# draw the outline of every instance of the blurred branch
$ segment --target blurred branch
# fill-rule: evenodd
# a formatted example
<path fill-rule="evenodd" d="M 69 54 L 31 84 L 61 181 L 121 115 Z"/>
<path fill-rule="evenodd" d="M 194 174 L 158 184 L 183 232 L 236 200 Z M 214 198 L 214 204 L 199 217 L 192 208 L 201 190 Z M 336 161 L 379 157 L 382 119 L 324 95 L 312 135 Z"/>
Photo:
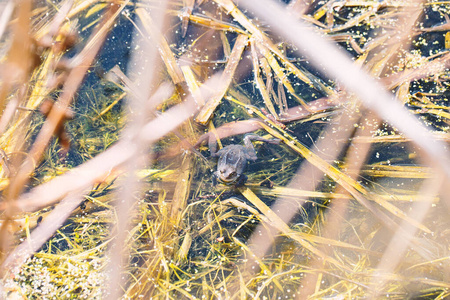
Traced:
<path fill-rule="evenodd" d="M 250 0 L 241 4 L 250 9 L 257 15 L 261 17 L 277 31 L 291 41 L 304 52 L 315 66 L 343 85 L 350 91 L 358 95 L 364 106 L 372 110 L 385 120 L 397 128 L 412 140 L 415 144 L 419 146 L 425 160 L 434 167 L 443 171 L 447 178 L 450 178 L 450 154 L 446 148 L 445 144 L 432 138 L 427 129 L 413 116 L 382 86 L 357 66 L 353 62 L 349 56 L 324 37 L 317 34 L 315 30 L 292 16 L 280 5 L 268 0 Z"/>
<path fill-rule="evenodd" d="M 9 0 L 6 4 L 2 4 L 3 12 L 0 17 L 0 39 L 1 39 L 9 21 L 12 15 L 14 7 L 13 0 Z"/>
<path fill-rule="evenodd" d="M 74 98 L 75 94 L 83 80 L 87 71 L 91 66 L 102 46 L 110 29 L 114 23 L 116 18 L 126 3 L 121 6 L 117 4 L 111 4 L 106 12 L 102 21 L 98 26 L 96 31 L 92 35 L 82 52 L 71 61 L 75 64 L 69 73 L 68 78 L 65 82 L 62 94 L 57 102 L 53 106 L 48 116 L 33 145 L 29 151 L 29 155 L 25 160 L 18 173 L 8 188 L 7 199 L 15 199 L 21 192 L 25 186 L 31 173 L 34 169 L 36 163 L 40 161 L 43 153 L 58 126 L 62 122 L 71 103 Z"/>
<path fill-rule="evenodd" d="M 17 268 L 19 267 L 30 257 L 44 245 L 64 223 L 71 214 L 75 208 L 77 208 L 84 199 L 81 195 L 88 190 L 80 190 L 78 191 L 74 191 L 64 198 L 38 226 L 31 234 L 28 238 L 15 248 L 4 261 L 1 266 L 1 269 L 6 270 L 16 270 L 12 273 L 16 273 L 18 272 Z"/>
<path fill-rule="evenodd" d="M 139 21 L 135 27 L 136 33 L 143 27 L 149 31 L 153 32 L 153 40 L 150 44 L 145 36 L 136 35 L 133 40 L 134 50 L 129 63 L 129 73 L 134 75 L 138 74 L 133 85 L 139 92 L 131 92 L 128 98 L 128 122 L 122 133 L 121 140 L 128 144 L 128 151 L 134 153 L 125 161 L 123 167 L 124 173 L 119 182 L 115 197 L 115 206 L 117 218 L 116 230 L 110 233 L 114 240 L 108 252 L 110 262 L 107 269 L 108 277 L 106 284 L 109 292 L 108 298 L 115 299 L 122 299 L 124 284 L 127 280 L 125 269 L 129 262 L 129 249 L 126 242 L 129 236 L 131 220 L 135 214 L 133 207 L 135 207 L 136 197 L 141 198 L 142 184 L 137 175 L 137 171 L 142 169 L 150 163 L 152 154 L 150 149 L 151 143 L 157 139 L 144 139 L 140 132 L 149 120 L 153 119 L 156 103 L 160 103 L 168 97 L 168 91 L 173 90 L 166 85 L 162 85 L 158 92 L 151 97 L 152 89 L 158 86 L 159 80 L 157 73 L 159 63 L 158 56 L 158 49 L 162 48 L 165 41 L 161 34 L 166 16 L 167 0 L 159 0 L 156 8 L 138 10 Z M 158 132 L 159 137 L 164 136 L 163 130 L 159 131 L 155 130 L 151 134 Z M 178 118 L 175 127 L 186 119 Z M 172 67 L 177 68 L 176 62 L 172 58 Z M 167 111 L 165 115 L 172 113 L 174 111 Z M 155 118 L 153 122 L 162 120 Z"/>

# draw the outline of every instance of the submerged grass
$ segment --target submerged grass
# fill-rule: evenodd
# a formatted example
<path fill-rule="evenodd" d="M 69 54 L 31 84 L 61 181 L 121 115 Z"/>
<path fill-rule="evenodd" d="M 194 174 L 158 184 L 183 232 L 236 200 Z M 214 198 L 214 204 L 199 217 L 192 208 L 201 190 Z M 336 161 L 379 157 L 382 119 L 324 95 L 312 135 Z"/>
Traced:
<path fill-rule="evenodd" d="M 169 299 L 312 299 L 335 298 L 445 299 L 450 293 L 449 235 L 447 178 L 436 165 L 436 161 L 446 165 L 445 158 L 427 161 L 419 140 L 403 133 L 362 105 L 344 84 L 326 76 L 326 69 L 314 68 L 282 34 L 232 0 L 198 1 L 169 1 L 162 27 L 152 9 L 165 6 L 152 0 L 132 3 L 70 1 L 36 7 L 17 5 L 14 14 L 8 15 L 7 3 L 0 20 L 8 30 L 0 31 L 0 101 L 5 108 L 0 123 L 2 212 L 0 236 L 2 269 L 2 297 L 21 299 L 98 299 L 107 297 Z M 448 143 L 449 117 L 448 92 L 448 3 L 348 1 L 305 4 L 301 1 L 289 1 L 290 17 L 294 15 L 335 41 L 351 55 L 355 63 L 376 78 L 428 129 L 429 137 Z M 217 141 L 220 147 L 243 143 L 240 134 L 250 133 L 281 139 L 280 145 L 254 142 L 259 158 L 244 171 L 249 180 L 240 187 L 211 184 L 216 161 L 210 160 L 208 146 Z M 114 51 L 118 38 L 132 27 L 126 51 Z M 23 62 L 14 55 L 19 38 L 27 37 Z M 156 44 L 159 57 L 150 70 L 145 66 L 152 59 L 144 55 Z M 54 102 L 51 112 L 42 116 L 38 110 L 48 98 Z M 69 136 L 70 146 L 65 145 L 63 135 Z M 99 51 L 96 62 L 89 61 Z M 122 204 L 131 198 L 130 206 Z"/>

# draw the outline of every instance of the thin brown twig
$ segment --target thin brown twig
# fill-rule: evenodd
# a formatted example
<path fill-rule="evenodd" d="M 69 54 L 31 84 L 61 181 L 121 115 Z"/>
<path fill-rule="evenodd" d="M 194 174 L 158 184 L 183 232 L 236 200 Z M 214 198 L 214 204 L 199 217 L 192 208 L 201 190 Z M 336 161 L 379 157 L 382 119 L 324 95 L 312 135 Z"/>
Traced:
<path fill-rule="evenodd" d="M 29 176 L 33 170 L 36 162 L 40 161 L 43 153 L 58 125 L 63 119 L 75 94 L 83 80 L 88 69 L 89 69 L 102 46 L 110 29 L 119 13 L 122 6 L 112 3 L 109 7 L 102 21 L 99 25 L 97 31 L 93 33 L 84 50 L 74 59 L 76 66 L 70 72 L 68 78 L 64 85 L 63 91 L 59 99 L 54 105 L 47 118 L 47 120 L 44 124 L 29 152 L 30 154 L 24 162 L 17 175 L 11 183 L 8 189 L 7 199 L 15 199 L 21 192 L 27 183 Z"/>

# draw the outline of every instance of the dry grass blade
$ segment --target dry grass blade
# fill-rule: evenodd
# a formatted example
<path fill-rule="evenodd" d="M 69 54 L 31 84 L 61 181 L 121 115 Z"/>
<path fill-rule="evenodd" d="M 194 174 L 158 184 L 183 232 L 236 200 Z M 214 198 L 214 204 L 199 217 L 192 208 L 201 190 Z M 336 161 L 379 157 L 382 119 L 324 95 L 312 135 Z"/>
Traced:
<path fill-rule="evenodd" d="M 254 1 L 250 1 L 243 4 L 250 8 L 257 14 L 261 16 L 277 30 L 291 40 L 311 58 L 311 61 L 321 69 L 326 65 L 326 71 L 331 77 L 336 78 L 347 88 L 358 95 L 365 106 L 373 110 L 382 118 L 386 120 L 397 128 L 414 141 L 422 150 L 425 158 L 435 167 L 444 171 L 447 177 L 450 177 L 450 164 L 448 152 L 445 147 L 441 142 L 434 140 L 429 136 L 428 131 L 397 102 L 385 91 L 383 87 L 377 84 L 366 74 L 354 65 L 347 55 L 343 53 L 333 45 L 318 35 L 312 30 L 307 30 L 305 26 L 301 26 L 298 21 L 288 15 L 282 7 L 270 1 L 262 0 L 257 3 Z M 275 23 L 273 15 L 278 15 Z M 285 32 L 284 28 L 291 28 L 291 30 Z"/>
<path fill-rule="evenodd" d="M 324 30 L 325 33 L 329 33 L 341 31 L 348 29 L 357 25 L 363 23 L 363 21 L 370 18 L 375 12 L 375 11 L 371 9 L 367 11 L 362 13 L 347 21 L 344 25 L 340 26 L 336 26 L 331 29 L 327 30 Z M 318 17 L 320 16 L 316 16 L 316 18 Z"/>
<path fill-rule="evenodd" d="M 324 237 L 331 239 L 338 239 L 340 230 L 343 222 L 348 214 L 350 202 L 347 198 L 338 198 L 330 204 L 330 209 L 327 215 L 327 222 L 323 226 L 322 232 Z M 349 148 L 347 152 L 347 165 L 346 167 L 351 178 L 356 179 L 363 164 L 366 160 L 369 152 L 370 146 L 358 147 L 353 144 Z M 297 299 L 305 299 L 315 291 L 321 282 L 321 273 L 311 272 L 302 280 L 303 289 L 299 289 Z M 355 135 L 358 136 L 363 135 L 361 136 L 371 135 L 372 129 L 379 126 L 378 122 L 374 121 L 371 126 L 367 126 L 362 129 L 358 129 Z M 318 258 L 314 258 L 311 264 L 312 268 L 323 270 L 324 268 L 323 262 Z M 348 193 L 343 186 L 339 186 L 335 192 L 342 194 L 348 194 Z M 332 253 L 332 248 L 323 245 L 321 249 L 326 253 Z"/>
<path fill-rule="evenodd" d="M 283 220 L 276 214 L 253 193 L 253 191 L 248 188 L 240 188 L 240 192 L 254 205 L 255 205 L 267 219 L 262 219 L 286 236 L 295 240 L 303 246 L 314 254 L 337 265 L 338 266 L 345 269 L 340 263 L 338 263 L 327 255 L 323 256 L 322 257 L 323 253 L 314 252 L 318 250 L 311 245 L 313 244 L 319 243 L 324 244 L 330 246 L 334 246 L 358 250 L 365 251 L 359 247 L 346 243 L 335 240 L 329 239 L 300 232 L 296 232 L 290 229 L 286 222 Z"/>
<path fill-rule="evenodd" d="M 268 56 L 270 54 L 265 51 L 269 50 L 275 54 L 286 66 L 289 72 L 291 72 L 301 80 L 323 92 L 327 95 L 333 94 L 332 90 L 324 85 L 318 78 L 309 78 L 312 76 L 309 73 L 300 71 L 295 65 L 288 60 L 285 56 L 262 31 L 249 20 L 234 4 L 231 0 L 215 0 L 218 4 L 222 6 L 228 14 L 232 15 L 236 21 L 237 21 L 247 30 L 251 33 L 251 37 L 255 39 L 258 43 L 260 47 Z M 279 78 L 285 78 L 284 74 L 283 76 Z"/>
<path fill-rule="evenodd" d="M 92 6 L 93 4 L 99 3 L 99 1 L 97 0 L 88 0 L 86 1 L 81 1 L 81 2 L 76 4 L 70 12 L 67 17 L 70 18 L 71 18 L 77 15 L 81 12 Z M 102 4 L 102 7 L 104 7 L 104 4 Z M 96 4 L 98 5 L 100 4 Z"/>
<path fill-rule="evenodd" d="M 241 58 L 244 49 L 247 45 L 249 39 L 244 35 L 239 35 L 236 41 L 224 71 L 223 72 L 221 82 L 221 86 L 217 90 L 215 94 L 205 105 L 198 114 L 195 119 L 198 123 L 205 125 L 209 120 L 214 111 L 219 104 L 226 92 L 230 85 L 234 75 L 237 66 Z"/>
<path fill-rule="evenodd" d="M 190 188 L 192 180 L 192 176 L 191 171 L 193 168 L 193 159 L 192 155 L 184 156 L 181 166 L 180 171 L 180 175 L 176 186 L 174 192 L 171 208 L 170 217 L 172 221 L 173 225 L 178 226 L 181 221 L 182 213 L 185 209 L 190 192 Z"/>
<path fill-rule="evenodd" d="M 78 64 L 70 71 L 69 76 L 70 80 L 66 81 L 63 91 L 58 102 L 53 107 L 48 116 L 47 122 L 44 125 L 30 150 L 30 154 L 14 180 L 9 187 L 7 196 L 11 199 L 15 198 L 20 194 L 26 183 L 30 174 L 33 170 L 36 162 L 40 161 L 42 155 L 58 125 L 63 119 L 73 98 L 87 71 L 94 60 L 104 41 L 109 30 L 114 23 L 115 19 L 120 12 L 121 7 L 113 3 L 110 7 L 101 24 L 99 24 L 98 31 L 94 33 L 84 49 L 75 60 Z"/>
<path fill-rule="evenodd" d="M 112 172 L 118 167 L 122 166 L 131 157 L 136 154 L 137 149 L 131 149 L 126 141 L 119 142 L 89 161 L 78 167 L 48 182 L 38 186 L 23 195 L 15 202 L 13 210 L 20 212 L 30 212 L 53 204 L 63 198 L 66 194 L 76 190 L 83 189 L 99 181 L 101 182 L 105 176 Z M 147 130 L 141 132 L 143 138 L 148 141 L 154 142 L 181 124 L 184 120 L 177 117 L 177 115 L 180 111 L 187 112 L 184 118 L 188 118 L 193 111 L 192 101 L 173 108 L 146 125 Z M 155 93 L 153 101 L 157 103 L 165 99 L 170 91 L 166 91 L 167 86 L 163 85 L 162 88 Z M 155 129 L 162 120 L 166 121 L 171 120 L 171 122 L 167 122 L 167 126 L 166 130 L 160 131 Z M 2 209 L 6 208 L 3 203 Z"/>
<path fill-rule="evenodd" d="M 185 6 L 182 11 L 181 17 L 182 21 L 182 32 L 181 34 L 183 38 L 186 36 L 187 29 L 190 17 L 192 15 L 192 11 L 195 3 L 195 0 L 187 0 Z"/>
<path fill-rule="evenodd" d="M 265 104 L 267 108 L 274 118 L 278 119 L 278 116 L 276 112 L 265 85 L 260 73 L 259 61 L 257 52 L 256 51 L 256 44 L 255 42 L 251 40 L 251 49 L 252 55 L 253 69 L 255 81 L 258 88 L 263 98 Z"/>
<path fill-rule="evenodd" d="M 274 71 L 279 81 L 284 85 L 291 95 L 293 95 L 296 99 L 301 104 L 308 110 L 309 110 L 308 106 L 302 98 L 297 95 L 292 85 L 285 74 L 275 58 L 264 46 L 259 46 L 258 48 L 267 61 L 270 66 Z"/>
<path fill-rule="evenodd" d="M 204 26 L 208 28 L 217 30 L 235 32 L 241 34 L 246 34 L 246 32 L 239 27 L 231 23 L 228 23 L 202 15 L 195 14 L 191 14 L 187 15 L 186 10 L 182 10 L 178 12 L 175 12 L 179 15 L 182 20 L 182 32 L 186 31 L 188 27 L 183 24 L 188 21 L 192 22 L 199 25 Z"/>
<path fill-rule="evenodd" d="M 185 81 L 184 78 L 183 73 L 178 64 L 166 40 L 162 34 L 156 29 L 150 16 L 148 12 L 143 9 L 138 9 L 136 12 L 142 23 L 145 30 L 149 35 L 151 37 L 151 41 L 147 39 L 147 42 L 150 43 L 157 41 L 159 46 L 158 50 L 169 74 L 174 84 L 179 84 Z M 141 34 L 145 37 L 147 35 Z"/>
<path fill-rule="evenodd" d="M 34 38 L 40 43 L 52 43 L 54 39 L 60 30 L 66 20 L 67 17 L 72 8 L 74 0 L 66 0 L 61 6 L 57 13 L 53 18 L 51 22 L 48 23 L 41 28 L 37 31 Z"/>
<path fill-rule="evenodd" d="M 259 113 L 259 116 L 265 119 L 271 126 L 264 123 L 261 123 L 262 128 L 275 137 L 283 141 L 288 147 L 297 152 L 303 157 L 339 184 L 343 186 L 348 192 L 365 206 L 371 210 L 375 210 L 376 209 L 366 200 L 369 199 L 373 200 L 395 216 L 408 221 L 425 232 L 431 232 L 428 228 L 422 224 L 410 218 L 401 210 L 384 199 L 375 194 L 370 194 L 365 187 L 349 176 L 327 162 L 298 141 L 293 137 L 268 119 L 263 114 Z M 391 227 L 394 223 L 387 216 L 383 216 L 381 220 Z M 375 216 L 380 216 L 384 215 L 379 212 Z"/>
<path fill-rule="evenodd" d="M 191 94 L 194 98 L 198 105 L 203 106 L 205 103 L 205 101 L 199 90 L 199 84 L 195 77 L 195 76 L 190 67 L 186 65 L 181 67 L 182 71 L 188 87 Z"/>
<path fill-rule="evenodd" d="M 387 86 L 391 89 L 402 83 L 409 83 L 410 81 L 417 80 L 421 78 L 433 76 L 435 74 L 439 74 L 443 69 L 448 68 L 449 65 L 450 53 L 447 53 L 433 60 L 428 59 L 426 64 L 420 68 L 414 69 L 409 69 L 404 71 L 397 74 L 394 74 L 383 80 Z"/>
<path fill-rule="evenodd" d="M 321 171 L 308 162 L 307 162 L 298 170 L 298 174 L 295 175 L 287 187 L 298 188 L 311 191 L 315 190 L 319 182 L 317 179 L 322 175 Z M 291 199 L 288 197 L 282 197 L 272 206 L 271 210 L 277 214 L 285 223 L 289 223 L 296 213 L 299 207 L 303 206 L 305 202 L 305 197 L 298 197 Z M 267 253 L 271 246 L 271 240 L 278 234 L 275 232 L 266 230 L 261 224 L 255 229 L 255 233 L 250 237 L 249 242 L 250 245 L 256 245 L 252 247 L 253 252 L 257 251 L 256 257 L 260 258 Z M 334 153 L 328 153 L 327 159 L 332 160 L 339 154 L 339 147 L 334 147 L 334 138 L 339 138 L 329 129 L 328 133 L 318 146 L 318 149 L 334 149 Z M 349 118 L 342 121 L 341 128 L 345 128 L 352 125 L 354 120 Z M 340 130 L 339 135 L 343 138 L 349 132 L 345 130 Z M 264 232 L 267 234 L 265 235 L 256 234 L 259 232 Z M 251 270 L 251 266 L 247 265 L 246 270 Z M 331 144 L 333 147 L 327 147 Z"/>
<path fill-rule="evenodd" d="M 72 213 L 75 208 L 79 206 L 84 199 L 78 195 L 74 196 L 68 195 L 45 219 L 31 234 L 28 239 L 15 248 L 13 252 L 3 261 L 1 268 L 4 269 L 16 269 L 30 257 L 41 248 L 44 243 L 48 241 L 51 236 L 63 225 L 66 220 Z M 74 194 L 80 194 L 84 191 L 79 191 L 79 193 L 75 192 Z"/>
<path fill-rule="evenodd" d="M 430 178 L 432 175 L 430 168 L 415 166 L 396 166 L 374 165 L 361 171 L 367 175 L 377 177 L 404 178 Z"/>

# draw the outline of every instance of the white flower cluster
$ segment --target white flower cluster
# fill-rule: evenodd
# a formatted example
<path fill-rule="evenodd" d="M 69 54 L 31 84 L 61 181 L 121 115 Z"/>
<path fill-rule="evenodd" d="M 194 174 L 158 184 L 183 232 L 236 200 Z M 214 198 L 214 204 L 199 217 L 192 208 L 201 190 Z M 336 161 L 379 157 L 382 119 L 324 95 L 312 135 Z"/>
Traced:
<path fill-rule="evenodd" d="M 100 258 L 95 258 L 89 261 L 77 261 L 76 259 L 62 256 L 43 254 L 42 257 L 35 257 L 28 259 L 17 274 L 12 275 L 5 286 L 8 291 L 20 289 L 20 294 L 24 295 L 29 299 L 100 299 L 104 291 L 102 290 L 105 280 L 103 272 L 101 270 L 103 263 Z"/>

